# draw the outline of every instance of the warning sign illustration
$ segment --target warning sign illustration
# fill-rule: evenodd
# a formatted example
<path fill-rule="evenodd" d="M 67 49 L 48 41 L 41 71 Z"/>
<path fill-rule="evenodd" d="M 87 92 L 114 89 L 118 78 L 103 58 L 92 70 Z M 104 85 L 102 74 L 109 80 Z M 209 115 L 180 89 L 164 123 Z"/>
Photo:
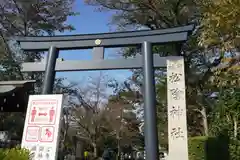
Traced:
<path fill-rule="evenodd" d="M 26 136 L 26 141 L 31 142 L 37 142 L 39 137 L 39 132 L 40 128 L 35 126 L 29 126 L 27 127 Z"/>
<path fill-rule="evenodd" d="M 36 124 L 47 125 L 51 125 L 55 124 L 56 116 L 57 105 L 57 101 L 51 100 L 53 101 L 33 101 L 31 105 L 30 116 L 29 120 L 29 124 Z"/>
<path fill-rule="evenodd" d="M 47 126 L 45 127 L 41 127 L 41 134 L 40 141 L 43 142 L 52 142 L 53 140 L 54 131 L 54 127 L 51 127 Z"/>
<path fill-rule="evenodd" d="M 52 107 L 49 112 L 49 118 L 50 116 L 49 122 L 52 123 L 54 119 L 55 115 L 55 111 L 54 107 Z"/>
<path fill-rule="evenodd" d="M 29 149 L 31 153 L 31 157 L 35 160 L 56 160 L 58 155 L 59 133 L 61 123 L 62 111 L 63 95 L 53 94 L 55 95 L 31 95 L 29 98 L 23 134 L 21 147 Z"/>
<path fill-rule="evenodd" d="M 34 122 L 35 120 L 36 114 L 37 112 L 36 107 L 33 107 L 33 109 L 31 113 L 31 122 Z"/>

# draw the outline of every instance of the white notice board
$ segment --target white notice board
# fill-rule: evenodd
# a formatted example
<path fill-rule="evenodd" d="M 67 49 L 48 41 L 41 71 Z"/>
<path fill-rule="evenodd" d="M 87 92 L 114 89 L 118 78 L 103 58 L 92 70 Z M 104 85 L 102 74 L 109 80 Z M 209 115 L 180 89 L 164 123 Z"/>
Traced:
<path fill-rule="evenodd" d="M 28 106 L 26 115 L 24 128 L 21 147 L 26 148 L 30 150 L 33 156 L 33 160 L 56 160 L 58 152 L 58 143 L 60 127 L 60 120 L 62 112 L 62 107 L 63 95 L 30 95 L 29 98 Z"/>

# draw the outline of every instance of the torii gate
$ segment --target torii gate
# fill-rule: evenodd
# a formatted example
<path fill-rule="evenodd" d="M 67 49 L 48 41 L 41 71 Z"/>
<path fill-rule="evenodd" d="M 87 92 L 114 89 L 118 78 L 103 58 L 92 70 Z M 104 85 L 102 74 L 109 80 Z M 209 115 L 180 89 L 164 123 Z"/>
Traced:
<path fill-rule="evenodd" d="M 173 96 L 180 93 L 184 95 L 182 100 L 180 101 L 173 102 L 173 104 L 181 104 L 182 109 L 184 117 L 178 127 L 173 127 L 172 125 L 180 120 L 172 120 L 169 127 L 169 142 L 173 147 L 169 146 L 169 153 L 172 160 L 177 160 L 180 156 L 182 160 L 188 160 L 187 151 L 187 134 L 185 130 L 184 134 L 180 129 L 186 130 L 186 114 L 185 93 L 185 89 L 183 57 L 162 57 L 152 54 L 152 44 L 181 43 L 187 40 L 189 33 L 194 29 L 193 25 L 179 27 L 159 30 L 149 30 L 129 32 L 104 33 L 98 34 L 73 35 L 61 36 L 26 37 L 15 37 L 24 51 L 44 51 L 49 50 L 47 63 L 39 62 L 23 63 L 22 68 L 22 72 L 45 72 L 44 84 L 42 94 L 51 94 L 53 89 L 54 80 L 55 76 L 55 72 L 60 71 L 106 70 L 119 69 L 125 69 L 142 68 L 144 75 L 144 105 L 145 137 L 146 159 L 149 160 L 155 160 L 159 159 L 156 117 L 155 91 L 154 72 L 154 67 L 167 67 L 171 74 L 182 75 L 183 79 L 179 83 L 183 90 L 180 92 L 174 91 L 174 86 L 169 82 L 173 80 L 168 73 L 168 88 L 173 87 L 168 93 L 173 92 Z M 142 56 L 138 56 L 134 58 L 124 59 L 104 60 L 104 48 L 124 47 L 135 46 L 142 46 Z M 93 60 L 89 61 L 56 61 L 60 50 L 87 49 L 91 48 L 93 49 Z M 169 114 L 179 111 L 175 105 L 175 107 L 170 103 L 173 110 L 168 110 Z M 184 140 L 174 140 L 174 138 L 185 137 Z M 174 64 L 179 62 L 178 68 L 174 69 Z M 168 105 L 168 109 L 170 109 L 170 105 Z M 179 73 L 174 73 L 175 71 Z"/>

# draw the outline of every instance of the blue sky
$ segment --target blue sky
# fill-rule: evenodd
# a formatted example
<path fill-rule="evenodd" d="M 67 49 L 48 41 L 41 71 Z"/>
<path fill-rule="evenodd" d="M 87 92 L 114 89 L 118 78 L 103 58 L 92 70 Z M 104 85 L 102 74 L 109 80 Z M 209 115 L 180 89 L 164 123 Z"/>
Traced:
<path fill-rule="evenodd" d="M 76 1 L 74 5 L 74 11 L 80 13 L 80 15 L 78 16 L 73 17 L 69 17 L 67 23 L 72 25 L 77 29 L 71 32 L 68 32 L 60 33 L 65 35 L 78 34 L 96 33 L 107 32 L 114 30 L 114 26 L 110 26 L 108 25 L 111 19 L 111 15 L 114 13 L 106 12 L 101 12 L 95 11 L 95 7 L 89 6 L 84 4 L 83 0 L 76 0 Z M 91 50 L 77 50 L 73 51 L 61 51 L 59 57 L 63 58 L 65 60 L 90 60 L 91 58 Z M 98 75 L 98 71 L 89 71 L 87 72 L 84 71 L 80 72 L 65 72 L 57 73 L 57 77 L 65 77 L 70 81 L 78 82 L 82 82 L 84 78 L 85 79 L 90 76 Z M 108 77 L 114 78 L 118 80 L 122 81 L 131 75 L 131 72 L 126 70 L 113 70 L 111 71 L 103 71 L 105 75 L 108 75 Z M 106 58 L 113 58 L 117 56 L 116 49 L 107 49 L 106 51 L 105 49 L 105 54 Z"/>

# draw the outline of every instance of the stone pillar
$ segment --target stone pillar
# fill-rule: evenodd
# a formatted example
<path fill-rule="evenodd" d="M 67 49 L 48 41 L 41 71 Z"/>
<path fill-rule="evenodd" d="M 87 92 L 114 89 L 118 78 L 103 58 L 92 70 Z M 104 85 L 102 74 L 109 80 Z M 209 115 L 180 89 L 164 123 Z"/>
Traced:
<path fill-rule="evenodd" d="M 183 57 L 168 57 L 167 62 L 167 85 L 168 107 L 168 133 L 169 149 L 169 153 L 168 160 L 188 160 L 188 148 L 187 127 L 186 109 L 186 105 L 185 88 L 186 90 L 185 83 L 184 61 Z"/>

